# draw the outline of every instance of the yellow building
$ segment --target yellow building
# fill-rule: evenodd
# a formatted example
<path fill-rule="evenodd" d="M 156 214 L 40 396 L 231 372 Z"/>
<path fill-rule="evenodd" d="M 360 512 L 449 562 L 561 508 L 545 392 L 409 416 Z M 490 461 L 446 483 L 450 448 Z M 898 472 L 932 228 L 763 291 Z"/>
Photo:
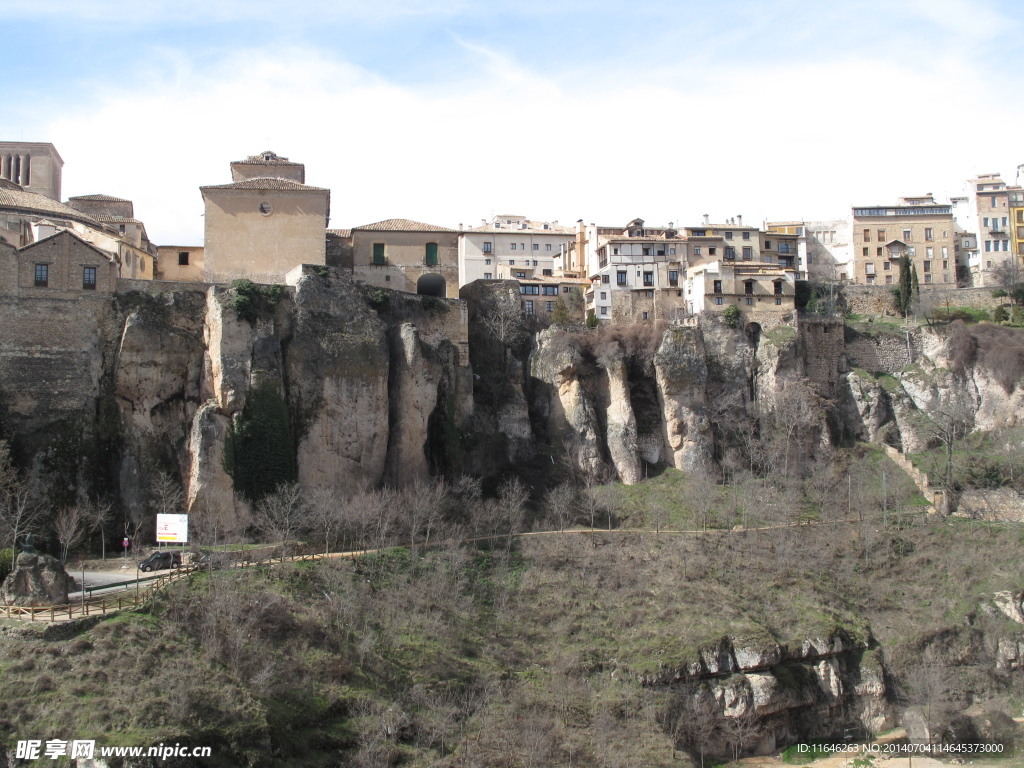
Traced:
<path fill-rule="evenodd" d="M 1012 245 L 1013 253 L 1019 258 L 1024 258 L 1024 188 L 1018 187 L 1011 187 L 1008 191 L 1009 216 L 1011 223 L 1010 227 L 1012 238 Z"/>
<path fill-rule="evenodd" d="M 349 234 L 353 276 L 359 282 L 411 293 L 416 293 L 444 298 L 457 298 L 459 294 L 458 245 L 459 233 L 455 230 L 435 225 L 403 219 L 391 219 L 352 228 Z"/>

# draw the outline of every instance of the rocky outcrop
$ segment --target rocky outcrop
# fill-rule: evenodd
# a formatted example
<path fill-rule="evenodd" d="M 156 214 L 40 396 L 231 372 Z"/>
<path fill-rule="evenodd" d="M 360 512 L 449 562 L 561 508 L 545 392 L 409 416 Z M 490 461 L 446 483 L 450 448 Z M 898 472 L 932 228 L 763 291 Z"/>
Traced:
<path fill-rule="evenodd" d="M 391 331 L 390 408 L 389 433 L 385 476 L 390 485 L 398 486 L 428 480 L 429 472 L 424 446 L 429 418 L 436 405 L 440 372 L 439 366 L 424 355 L 416 326 L 404 324 Z"/>
<path fill-rule="evenodd" d="M 663 416 L 663 431 L 666 457 L 676 469 L 692 469 L 710 460 L 712 448 L 712 435 L 706 406 L 708 378 L 707 355 L 701 330 L 695 327 L 671 327 L 666 332 L 654 360 L 658 396 Z"/>
<path fill-rule="evenodd" d="M 626 366 L 620 349 L 616 347 L 608 352 L 602 361 L 606 377 L 607 397 L 607 405 L 605 409 L 605 422 L 607 426 L 606 440 L 611 461 L 621 482 L 627 485 L 633 485 L 641 480 L 642 476 L 638 452 L 637 425 L 630 401 L 630 394 Z"/>
<path fill-rule="evenodd" d="M 40 606 L 63 605 L 68 603 L 68 594 L 76 589 L 75 581 L 65 570 L 60 561 L 49 555 L 30 552 L 18 553 L 14 568 L 0 588 L 0 601 L 7 605 L 20 606 Z"/>

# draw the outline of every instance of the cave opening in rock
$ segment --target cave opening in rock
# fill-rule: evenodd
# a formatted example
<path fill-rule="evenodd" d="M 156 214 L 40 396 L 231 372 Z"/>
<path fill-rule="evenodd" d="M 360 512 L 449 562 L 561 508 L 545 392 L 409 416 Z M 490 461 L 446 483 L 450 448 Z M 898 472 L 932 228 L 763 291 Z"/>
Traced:
<path fill-rule="evenodd" d="M 434 273 L 428 273 L 421 276 L 417 282 L 417 294 L 431 296 L 442 298 L 446 298 L 446 282 L 442 276 Z"/>

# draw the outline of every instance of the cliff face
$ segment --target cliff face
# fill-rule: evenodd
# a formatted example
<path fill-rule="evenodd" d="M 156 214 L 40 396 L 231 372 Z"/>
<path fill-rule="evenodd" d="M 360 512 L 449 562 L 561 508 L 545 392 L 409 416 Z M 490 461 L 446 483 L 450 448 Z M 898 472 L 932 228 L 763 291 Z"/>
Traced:
<path fill-rule="evenodd" d="M 87 483 L 86 458 L 106 466 L 107 485 L 87 491 L 116 494 L 140 524 L 151 524 L 150 506 L 161 474 L 183 479 L 188 509 L 197 515 L 236 512 L 235 482 L 227 471 L 226 451 L 233 429 L 240 427 L 250 394 L 257 386 L 268 385 L 284 403 L 298 482 L 307 488 L 326 488 L 344 494 L 388 481 L 398 486 L 449 468 L 460 460 L 459 431 L 472 414 L 472 375 L 468 363 L 465 304 L 388 292 L 370 293 L 345 278 L 308 273 L 292 289 L 269 298 L 257 290 L 248 319 L 241 319 L 236 289 L 199 286 L 155 294 L 130 293 L 77 308 L 88 340 L 75 339 L 78 348 L 49 350 L 58 362 L 48 373 L 37 371 L 33 386 L 46 392 L 54 372 L 68 371 L 68 390 L 58 408 L 52 400 L 10 400 L 3 429 L 28 458 L 54 446 L 55 434 L 74 423 L 78 450 L 76 483 Z M 35 357 L 23 340 L 5 364 L 3 383 L 22 381 L 27 392 Z M 47 308 L 18 306 L 25 316 Z"/>

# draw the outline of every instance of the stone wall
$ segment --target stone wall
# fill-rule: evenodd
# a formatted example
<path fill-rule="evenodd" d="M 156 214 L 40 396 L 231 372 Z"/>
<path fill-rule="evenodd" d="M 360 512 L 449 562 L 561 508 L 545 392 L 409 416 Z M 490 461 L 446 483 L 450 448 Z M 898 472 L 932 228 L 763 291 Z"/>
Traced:
<path fill-rule="evenodd" d="M 940 510 L 947 513 L 944 491 L 933 489 L 930 485 L 929 476 L 918 468 L 902 453 L 894 447 L 887 445 L 883 445 L 886 455 L 911 478 L 930 505 L 927 510 L 930 514 Z"/>
<path fill-rule="evenodd" d="M 899 316 L 892 291 L 893 285 L 845 285 L 841 288 L 848 312 L 868 316 Z M 922 296 L 932 302 L 934 307 L 942 307 L 948 302 L 949 307 L 968 307 L 990 311 L 1008 300 L 992 297 L 993 288 L 932 288 L 921 284 Z"/>
<path fill-rule="evenodd" d="M 825 397 L 834 398 L 838 390 L 840 374 L 847 370 L 847 359 L 844 338 L 844 325 L 840 318 L 808 317 L 800 317 L 797 326 L 798 342 L 803 363 L 805 376 L 814 383 L 819 393 Z"/>
<path fill-rule="evenodd" d="M 970 517 L 976 519 L 999 522 L 1024 522 L 1024 499 L 1017 491 L 1006 488 L 964 491 L 959 498 L 956 515 Z"/>
<path fill-rule="evenodd" d="M 918 328 L 909 331 L 909 348 L 907 334 L 895 335 L 882 334 L 870 335 L 852 331 L 845 342 L 847 364 L 851 367 L 861 368 L 873 373 L 880 372 L 894 374 L 921 358 L 923 351 L 921 332 Z"/>

